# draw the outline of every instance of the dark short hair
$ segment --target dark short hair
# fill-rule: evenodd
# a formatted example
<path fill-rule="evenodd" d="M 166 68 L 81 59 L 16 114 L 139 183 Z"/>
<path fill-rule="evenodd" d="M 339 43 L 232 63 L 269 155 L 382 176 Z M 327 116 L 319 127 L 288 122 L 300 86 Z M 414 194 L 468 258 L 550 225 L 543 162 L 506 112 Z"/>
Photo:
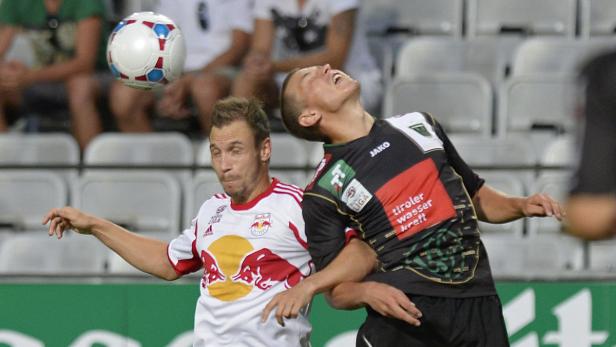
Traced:
<path fill-rule="evenodd" d="M 327 142 L 327 138 L 320 131 L 317 124 L 309 127 L 305 127 L 299 124 L 298 119 L 303 109 L 303 104 L 297 97 L 286 93 L 288 83 L 291 78 L 300 68 L 295 68 L 287 74 L 281 89 L 280 102 L 281 117 L 284 125 L 288 132 L 297 137 L 300 138 L 311 141 L 318 141 Z"/>
<path fill-rule="evenodd" d="M 260 146 L 263 141 L 270 136 L 270 128 L 267 115 L 263 109 L 262 104 L 259 100 L 253 98 L 249 99 L 236 97 L 227 97 L 216 102 L 212 115 L 212 126 L 219 128 L 223 127 L 237 120 L 242 120 L 247 122 L 253 133 L 255 140 L 255 146 Z"/>

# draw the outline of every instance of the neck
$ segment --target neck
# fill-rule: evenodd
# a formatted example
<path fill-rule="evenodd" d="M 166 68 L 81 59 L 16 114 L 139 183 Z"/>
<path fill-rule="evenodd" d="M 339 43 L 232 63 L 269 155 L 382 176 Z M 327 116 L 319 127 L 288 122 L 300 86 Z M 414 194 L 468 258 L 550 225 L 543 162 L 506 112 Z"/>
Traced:
<path fill-rule="evenodd" d="M 374 123 L 374 118 L 369 113 L 365 111 L 361 105 L 357 104 L 358 106 L 348 110 L 342 110 L 338 115 L 329 118 L 339 124 L 332 124 L 331 130 L 328 135 L 332 144 L 337 144 L 346 143 L 368 135 Z"/>
<path fill-rule="evenodd" d="M 231 196 L 231 200 L 232 200 L 234 204 L 245 204 L 253 200 L 266 191 L 267 191 L 271 184 L 271 179 L 267 170 L 267 168 L 264 173 L 260 173 L 258 178 L 255 181 L 251 188 L 245 191 L 237 193 Z"/>

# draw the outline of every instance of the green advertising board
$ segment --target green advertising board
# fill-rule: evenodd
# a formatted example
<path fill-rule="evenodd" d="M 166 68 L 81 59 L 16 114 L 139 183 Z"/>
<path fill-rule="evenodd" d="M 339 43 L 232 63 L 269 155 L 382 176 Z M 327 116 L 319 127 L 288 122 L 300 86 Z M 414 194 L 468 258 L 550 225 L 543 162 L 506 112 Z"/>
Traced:
<path fill-rule="evenodd" d="M 197 284 L 0 284 L 0 347 L 42 347 L 145 347 L 153 346 L 184 347 L 191 346 L 193 315 L 198 292 Z M 616 347 L 616 282 L 569 282 L 500 282 L 498 287 L 512 347 L 558 346 L 563 347 Z M 363 310 L 351 311 L 336 311 L 328 307 L 320 295 L 313 303 L 311 318 L 313 327 L 312 346 L 341 347 L 354 345 L 354 331 L 359 327 L 365 316 Z"/>

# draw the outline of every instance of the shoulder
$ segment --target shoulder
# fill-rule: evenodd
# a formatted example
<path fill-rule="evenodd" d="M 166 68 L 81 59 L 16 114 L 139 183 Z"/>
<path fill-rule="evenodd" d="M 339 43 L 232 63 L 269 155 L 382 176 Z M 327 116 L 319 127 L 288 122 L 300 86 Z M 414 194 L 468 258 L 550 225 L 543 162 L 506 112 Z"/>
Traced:
<path fill-rule="evenodd" d="M 220 213 L 219 209 L 222 206 L 228 206 L 230 203 L 230 197 L 223 193 L 216 193 L 204 202 L 199 209 L 198 216 L 210 214 Z"/>
<path fill-rule="evenodd" d="M 281 203 L 288 203 L 294 206 L 301 208 L 301 204 L 303 199 L 304 191 L 299 187 L 295 185 L 291 184 L 284 183 L 279 181 L 276 181 L 273 187 L 272 192 L 272 197 Z"/>
<path fill-rule="evenodd" d="M 412 126 L 412 125 L 426 123 L 433 127 L 436 125 L 436 121 L 432 115 L 426 112 L 412 112 L 410 113 L 403 114 L 390 117 L 385 119 L 386 122 L 393 126 L 397 128 Z"/>

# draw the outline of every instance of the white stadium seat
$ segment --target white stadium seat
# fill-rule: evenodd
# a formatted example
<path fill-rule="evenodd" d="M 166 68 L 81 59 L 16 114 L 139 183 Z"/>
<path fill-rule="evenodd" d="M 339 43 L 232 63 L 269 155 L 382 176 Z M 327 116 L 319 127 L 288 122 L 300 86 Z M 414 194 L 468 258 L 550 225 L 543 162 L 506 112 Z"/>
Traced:
<path fill-rule="evenodd" d="M 491 133 L 491 123 L 493 96 L 490 84 L 486 79 L 476 74 L 464 73 L 442 73 L 409 77 L 403 76 L 396 77 L 393 82 L 387 89 L 385 99 L 383 117 L 385 118 L 414 111 L 429 112 L 450 132 L 465 132 L 486 135 Z"/>
<path fill-rule="evenodd" d="M 84 235 L 72 235 L 68 234 L 60 240 L 53 237 L 49 237 L 42 231 L 40 235 L 19 235 L 5 240 L 0 248 L 0 273 L 5 274 L 97 274 L 104 272 L 106 257 L 106 249 L 95 237 Z"/>
<path fill-rule="evenodd" d="M 125 226 L 132 231 L 141 232 L 165 232 L 171 235 L 179 234 L 180 222 L 181 194 L 179 185 L 176 179 L 168 173 L 152 171 L 147 173 L 135 172 L 91 172 L 80 177 L 72 189 L 72 196 L 73 206 L 82 210 Z"/>
<path fill-rule="evenodd" d="M 54 165 L 72 165 L 77 166 L 80 160 L 79 156 L 80 154 L 78 144 L 72 136 L 62 133 L 22 134 L 11 133 L 7 134 L 0 134 L 0 164 L 18 164 L 35 165 L 39 164 Z M 77 175 L 77 168 L 73 169 L 64 169 L 52 170 L 53 172 L 60 173 L 65 179 L 67 183 L 73 180 Z"/>
<path fill-rule="evenodd" d="M 575 32 L 576 20 L 577 0 L 468 0 L 467 23 L 469 36 L 496 35 L 511 33 L 523 35 L 549 35 L 574 36 Z"/>
<path fill-rule="evenodd" d="M 581 8 L 581 33 L 583 37 L 604 36 L 614 35 L 616 31 L 616 3 L 612 0 L 581 0 L 580 6 Z"/>
<path fill-rule="evenodd" d="M 56 174 L 48 171 L 17 171 L 7 170 L 0 172 L 0 222 L 3 228 L 26 231 L 41 230 L 45 228 L 41 223 L 43 217 L 51 208 L 66 206 L 68 195 L 66 183 Z"/>

